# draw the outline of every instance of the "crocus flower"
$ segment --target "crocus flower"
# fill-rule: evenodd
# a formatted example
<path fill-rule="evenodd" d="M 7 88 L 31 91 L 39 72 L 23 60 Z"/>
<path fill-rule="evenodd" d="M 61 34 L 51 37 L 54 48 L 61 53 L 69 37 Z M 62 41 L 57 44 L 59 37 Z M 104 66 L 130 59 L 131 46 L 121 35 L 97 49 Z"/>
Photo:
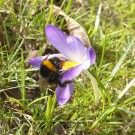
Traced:
<path fill-rule="evenodd" d="M 48 59 L 55 57 L 60 57 L 65 59 L 71 62 L 71 64 L 70 68 L 67 68 L 65 64 L 65 69 L 62 70 L 66 70 L 63 75 L 61 79 L 61 83 L 63 83 L 67 81 L 71 81 L 76 77 L 84 70 L 86 70 L 95 62 L 96 56 L 95 52 L 91 46 L 89 48 L 85 48 L 83 44 L 77 37 L 73 36 L 69 36 L 67 35 L 62 31 L 56 27 L 50 24 L 46 26 L 45 31 L 46 36 L 49 41 L 53 46 L 53 47 L 57 49 L 61 54 L 54 54 L 47 56 L 41 56 L 34 58 L 30 60 L 30 64 L 36 68 L 40 68 L 40 64 L 42 61 L 43 60 L 47 58 Z M 66 84 L 66 86 L 62 87 L 58 85 L 56 89 L 56 97 L 59 105 L 63 105 L 68 101 L 72 94 L 74 89 L 74 85 L 72 81 L 71 83 Z"/>

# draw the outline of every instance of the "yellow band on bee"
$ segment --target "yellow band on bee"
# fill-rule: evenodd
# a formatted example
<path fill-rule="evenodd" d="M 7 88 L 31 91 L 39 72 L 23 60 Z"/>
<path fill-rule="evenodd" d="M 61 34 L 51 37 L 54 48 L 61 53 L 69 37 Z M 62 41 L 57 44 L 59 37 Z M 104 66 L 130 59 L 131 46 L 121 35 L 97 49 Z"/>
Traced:
<path fill-rule="evenodd" d="M 77 66 L 79 64 L 76 62 L 69 61 L 66 61 L 62 62 L 61 66 L 62 64 L 62 69 L 67 70 L 70 68 Z"/>
<path fill-rule="evenodd" d="M 58 71 L 57 70 L 55 66 L 48 60 L 45 60 L 41 63 L 48 68 L 50 70 L 54 72 Z"/>

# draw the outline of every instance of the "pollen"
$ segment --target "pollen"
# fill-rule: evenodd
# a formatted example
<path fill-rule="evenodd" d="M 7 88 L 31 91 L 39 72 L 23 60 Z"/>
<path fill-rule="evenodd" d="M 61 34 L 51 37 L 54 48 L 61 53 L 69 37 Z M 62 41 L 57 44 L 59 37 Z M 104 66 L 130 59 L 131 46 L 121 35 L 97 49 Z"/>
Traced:
<path fill-rule="evenodd" d="M 62 62 L 61 66 L 62 64 L 62 69 L 65 70 L 69 70 L 67 69 L 72 68 L 78 65 L 78 63 L 76 62 L 69 61 L 66 61 Z"/>

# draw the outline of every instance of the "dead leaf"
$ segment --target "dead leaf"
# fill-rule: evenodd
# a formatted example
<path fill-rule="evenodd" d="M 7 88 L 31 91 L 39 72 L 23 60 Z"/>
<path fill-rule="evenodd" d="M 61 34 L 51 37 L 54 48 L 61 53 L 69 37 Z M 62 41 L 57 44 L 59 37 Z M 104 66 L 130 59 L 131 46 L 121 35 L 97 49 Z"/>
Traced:
<path fill-rule="evenodd" d="M 72 35 L 78 37 L 82 42 L 87 49 L 90 45 L 90 43 L 89 38 L 87 34 L 81 25 L 76 21 L 72 18 L 65 14 L 59 7 L 55 6 L 54 7 L 54 11 L 53 11 L 56 15 L 60 15 L 64 16 L 64 17 L 66 21 L 67 28 L 69 32 L 69 35 Z"/>
<path fill-rule="evenodd" d="M 3 29 L 4 28 L 0 27 L 0 44 L 3 45 L 4 43 L 3 33 Z"/>

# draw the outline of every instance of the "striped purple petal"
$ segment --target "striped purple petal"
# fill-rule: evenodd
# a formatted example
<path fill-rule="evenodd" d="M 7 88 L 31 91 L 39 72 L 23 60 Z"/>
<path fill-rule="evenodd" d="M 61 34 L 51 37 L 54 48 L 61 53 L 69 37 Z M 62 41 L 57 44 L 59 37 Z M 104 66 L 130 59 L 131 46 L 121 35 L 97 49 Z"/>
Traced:
<path fill-rule="evenodd" d="M 91 65 L 95 63 L 96 58 L 96 54 L 93 48 L 91 47 L 89 47 L 86 53 L 85 59 L 83 63 L 82 62 L 83 68 L 83 69 L 87 70 Z"/>
<path fill-rule="evenodd" d="M 69 59 L 69 60 L 74 61 L 81 63 L 83 61 L 85 54 L 85 50 L 84 46 L 80 40 L 76 37 L 72 36 L 68 36 L 62 31 L 56 27 L 51 25 L 47 25 L 45 29 L 45 32 L 47 37 L 50 42 L 55 48 Z"/>
<path fill-rule="evenodd" d="M 60 106 L 65 104 L 70 98 L 73 92 L 74 88 L 74 84 L 73 83 L 69 83 L 71 84 L 68 84 L 64 87 L 60 87 L 59 85 L 56 89 L 56 96 L 58 103 Z"/>
<path fill-rule="evenodd" d="M 76 77 L 81 73 L 83 69 L 83 65 L 81 65 L 83 64 L 79 65 L 75 67 L 70 69 L 64 73 L 62 78 L 61 81 L 63 83 L 68 80 L 70 81 L 71 80 Z"/>
<path fill-rule="evenodd" d="M 34 58 L 30 59 L 29 64 L 30 62 L 30 66 L 31 65 L 34 67 L 39 69 L 40 67 L 41 62 L 45 59 L 46 59 L 47 56 L 41 56 Z"/>

